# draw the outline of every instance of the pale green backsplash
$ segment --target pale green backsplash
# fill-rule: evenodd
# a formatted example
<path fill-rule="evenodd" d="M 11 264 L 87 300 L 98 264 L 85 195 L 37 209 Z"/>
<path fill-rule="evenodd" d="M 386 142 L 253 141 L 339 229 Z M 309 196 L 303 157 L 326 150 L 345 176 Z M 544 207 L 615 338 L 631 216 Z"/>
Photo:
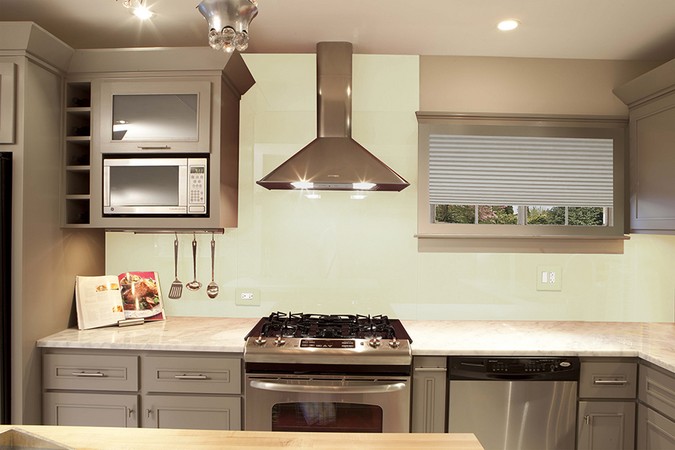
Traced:
<path fill-rule="evenodd" d="M 416 234 L 417 123 L 414 112 L 419 109 L 418 57 L 414 56 L 354 56 L 353 137 L 407 179 L 412 185 L 400 193 L 373 193 L 363 201 L 351 200 L 348 193 L 323 192 L 320 200 L 308 200 L 295 191 L 267 191 L 254 183 L 316 136 L 315 55 L 244 55 L 257 84 L 243 97 L 240 154 L 239 227 L 217 236 L 216 279 L 222 290 L 216 299 L 208 299 L 204 288 L 194 293 L 184 289 L 180 300 L 166 298 L 173 278 L 173 236 L 108 232 L 106 236 L 106 272 L 112 274 L 136 270 L 158 270 L 168 316 L 204 316 L 259 317 L 276 310 L 327 313 L 387 314 L 405 319 L 495 319 L 629 321 L 673 321 L 675 298 L 675 236 L 634 235 L 626 242 L 624 255 L 472 253 L 418 253 Z M 563 281 L 561 292 L 536 291 L 536 268 L 542 264 L 561 266 Z M 209 235 L 198 234 L 198 278 L 205 286 L 210 279 Z M 180 240 L 179 277 L 184 283 L 192 279 L 191 235 L 182 234 Z M 235 306 L 236 288 L 257 288 L 261 295 L 261 306 Z"/>

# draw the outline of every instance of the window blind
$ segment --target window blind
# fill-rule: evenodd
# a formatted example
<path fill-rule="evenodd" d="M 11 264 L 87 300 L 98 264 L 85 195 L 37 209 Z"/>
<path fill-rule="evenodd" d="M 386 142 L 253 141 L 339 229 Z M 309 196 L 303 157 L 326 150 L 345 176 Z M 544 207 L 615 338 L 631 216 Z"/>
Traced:
<path fill-rule="evenodd" d="M 590 138 L 530 137 L 429 134 L 429 204 L 481 205 L 556 206 L 613 207 L 613 139 Z"/>

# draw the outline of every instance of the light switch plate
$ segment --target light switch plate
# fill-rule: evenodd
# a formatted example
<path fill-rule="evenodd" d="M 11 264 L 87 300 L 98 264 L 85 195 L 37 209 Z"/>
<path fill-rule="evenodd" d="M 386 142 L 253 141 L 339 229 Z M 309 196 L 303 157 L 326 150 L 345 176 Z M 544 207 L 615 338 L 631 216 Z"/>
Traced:
<path fill-rule="evenodd" d="M 537 277 L 536 286 L 538 291 L 562 291 L 562 270 L 561 266 L 550 265 L 552 266 L 537 266 Z"/>
<path fill-rule="evenodd" d="M 260 293 L 259 289 L 255 288 L 235 288 L 235 304 L 241 306 L 260 306 Z"/>

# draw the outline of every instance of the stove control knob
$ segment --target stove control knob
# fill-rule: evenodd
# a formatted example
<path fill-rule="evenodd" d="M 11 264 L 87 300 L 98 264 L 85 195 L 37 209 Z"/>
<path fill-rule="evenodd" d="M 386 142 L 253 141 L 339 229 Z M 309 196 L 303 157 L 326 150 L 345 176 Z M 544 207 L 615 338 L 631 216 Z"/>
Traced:
<path fill-rule="evenodd" d="M 266 343 L 266 339 L 263 338 L 263 336 L 259 336 L 259 337 L 254 340 L 254 341 L 258 346 L 262 346 Z"/>
<path fill-rule="evenodd" d="M 286 342 L 281 336 L 277 336 L 275 340 L 274 341 L 274 345 L 279 347 L 284 345 Z"/>
<path fill-rule="evenodd" d="M 381 345 L 381 341 L 379 338 L 375 337 L 374 337 L 369 340 L 369 344 L 372 348 L 376 348 L 380 346 Z"/>
<path fill-rule="evenodd" d="M 400 341 L 399 341 L 395 338 L 393 338 L 389 343 L 389 345 L 390 347 L 395 349 L 399 347 L 400 345 Z"/>

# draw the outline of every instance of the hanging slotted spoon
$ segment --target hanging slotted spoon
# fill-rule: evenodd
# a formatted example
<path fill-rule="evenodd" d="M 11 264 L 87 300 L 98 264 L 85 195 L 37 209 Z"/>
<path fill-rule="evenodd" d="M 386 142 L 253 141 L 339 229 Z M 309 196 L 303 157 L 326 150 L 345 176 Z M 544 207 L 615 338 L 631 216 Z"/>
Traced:
<path fill-rule="evenodd" d="M 212 232 L 211 247 L 211 282 L 207 286 L 207 294 L 209 298 L 213 299 L 218 295 L 219 291 L 219 287 L 214 280 L 214 271 L 215 249 L 215 242 L 214 237 Z"/>
<path fill-rule="evenodd" d="M 192 247 L 193 259 L 193 281 L 188 282 L 186 285 L 187 289 L 194 291 L 199 290 L 202 284 L 197 279 L 196 259 L 197 253 L 197 246 L 196 235 L 193 235 Z"/>
<path fill-rule="evenodd" d="M 175 280 L 172 282 L 168 296 L 169 298 L 176 299 L 181 297 L 183 285 L 179 280 L 177 276 L 178 256 L 178 244 L 177 233 L 174 242 L 174 258 Z"/>

